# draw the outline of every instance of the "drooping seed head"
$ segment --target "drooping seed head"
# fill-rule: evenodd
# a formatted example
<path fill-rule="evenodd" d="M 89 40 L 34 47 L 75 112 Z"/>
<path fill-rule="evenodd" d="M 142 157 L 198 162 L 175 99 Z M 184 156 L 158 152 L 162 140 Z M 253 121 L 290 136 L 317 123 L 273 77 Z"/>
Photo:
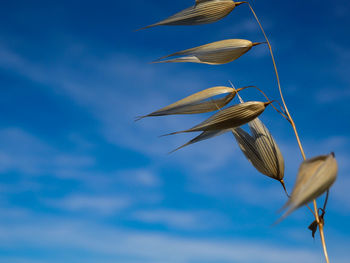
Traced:
<path fill-rule="evenodd" d="M 248 40 L 242 39 L 229 39 L 211 43 L 193 48 L 177 52 L 163 57 L 155 61 L 154 63 L 175 63 L 186 62 L 207 64 L 214 65 L 218 65 L 228 63 L 233 61 L 237 59 L 246 53 L 254 46 L 262 44 L 263 43 L 254 43 Z"/>
<path fill-rule="evenodd" d="M 235 96 L 237 92 L 234 88 L 221 86 L 216 87 L 212 87 L 196 93 L 176 102 L 172 104 L 162 108 L 152 113 L 138 118 L 139 119 L 152 116 L 162 116 L 169 115 L 186 114 L 190 114 L 205 113 L 218 110 L 227 105 Z M 224 94 L 228 94 L 222 98 L 215 99 L 213 98 L 219 95 L 223 95 Z"/>
<path fill-rule="evenodd" d="M 236 7 L 244 2 L 235 2 L 231 0 L 196 0 L 196 4 L 193 6 L 181 11 L 177 13 L 172 16 L 154 24 L 150 25 L 140 29 L 144 29 L 157 26 L 166 25 L 196 25 L 212 23 L 217 21 L 223 18 L 229 14 Z"/>
<path fill-rule="evenodd" d="M 169 134 L 167 135 L 171 135 L 180 133 L 202 131 L 214 131 L 230 129 L 238 127 L 247 123 L 251 121 L 263 113 L 266 108 L 267 104 L 263 102 L 253 101 L 243 103 L 229 107 L 225 109 L 220 111 L 214 115 L 203 122 L 197 125 L 190 129 L 182 131 Z"/>
<path fill-rule="evenodd" d="M 332 186 L 335 181 L 337 177 L 338 167 L 337 162 L 333 153 L 332 154 L 319 156 L 308 160 L 304 161 L 301 165 L 298 172 L 298 176 L 290 199 L 283 208 L 288 208 L 283 217 L 283 218 L 287 216 L 295 210 L 300 207 L 307 204 L 313 200 L 317 198 L 327 191 Z"/>
<path fill-rule="evenodd" d="M 226 129 L 228 130 L 221 130 L 205 131 L 203 132 L 199 135 L 189 141 L 183 145 L 170 152 L 171 153 L 172 153 L 181 149 L 192 144 L 202 141 L 210 139 L 223 134 L 230 131 L 230 129 Z"/>
<path fill-rule="evenodd" d="M 282 154 L 277 144 L 269 131 L 263 123 L 257 118 L 248 124 L 250 129 L 251 135 L 240 128 L 233 129 L 232 131 L 237 141 L 240 148 L 246 157 L 258 171 L 267 176 L 277 180 L 282 181 L 284 177 L 284 159 Z"/>

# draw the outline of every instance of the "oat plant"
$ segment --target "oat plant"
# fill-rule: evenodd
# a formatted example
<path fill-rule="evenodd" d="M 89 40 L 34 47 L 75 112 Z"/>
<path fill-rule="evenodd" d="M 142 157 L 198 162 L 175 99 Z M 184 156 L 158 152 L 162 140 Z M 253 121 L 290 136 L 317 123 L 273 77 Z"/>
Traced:
<path fill-rule="evenodd" d="M 213 65 L 219 65 L 231 62 L 239 58 L 259 44 L 266 44 L 271 56 L 276 77 L 278 90 L 280 94 L 281 104 L 277 101 L 271 101 L 262 90 L 256 87 L 246 87 L 237 89 L 232 85 L 228 87 L 219 86 L 205 89 L 137 119 L 138 120 L 148 117 L 184 114 L 197 114 L 217 111 L 211 117 L 188 129 L 167 134 L 172 135 L 182 133 L 200 132 L 201 133 L 185 144 L 174 150 L 175 151 L 189 145 L 221 135 L 228 132 L 232 133 L 240 149 L 252 165 L 261 173 L 280 182 L 288 198 L 284 208 L 285 212 L 278 221 L 282 220 L 291 213 L 302 206 L 306 206 L 316 219 L 309 227 L 313 236 L 319 230 L 326 262 L 330 263 L 327 251 L 324 233 L 325 214 L 329 191 L 337 176 L 338 168 L 334 153 L 314 157 L 307 159 L 294 121 L 285 101 L 273 52 L 270 42 L 259 19 L 250 3 L 246 1 L 240 2 L 229 0 L 196 0 L 194 5 L 167 18 L 142 29 L 158 26 L 188 26 L 213 23 L 229 15 L 237 6 L 244 5 L 248 7 L 259 27 L 265 39 L 265 42 L 255 42 L 243 39 L 227 39 L 176 52 L 158 59 L 153 63 L 199 63 Z M 267 128 L 258 117 L 262 114 L 269 105 L 279 113 L 292 127 L 303 159 L 298 172 L 296 182 L 291 194 L 288 194 L 284 181 L 284 172 L 285 166 L 283 156 L 275 140 Z M 248 101 L 244 102 L 239 93 L 248 88 L 255 88 L 264 95 L 267 101 Z M 316 199 L 325 194 L 326 198 L 322 208 L 318 207 Z M 237 95 L 240 102 L 232 106 L 228 106 Z M 247 123 L 249 130 L 242 128 Z M 313 209 L 309 206 L 311 202 Z"/>

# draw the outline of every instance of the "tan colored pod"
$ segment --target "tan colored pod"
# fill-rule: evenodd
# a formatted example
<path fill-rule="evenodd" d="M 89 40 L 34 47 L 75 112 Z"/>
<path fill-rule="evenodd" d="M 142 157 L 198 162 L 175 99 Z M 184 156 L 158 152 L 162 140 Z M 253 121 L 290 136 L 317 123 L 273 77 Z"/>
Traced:
<path fill-rule="evenodd" d="M 162 108 L 154 112 L 144 116 L 138 117 L 137 120 L 147 117 L 156 116 L 161 116 L 183 114 L 190 114 L 205 113 L 213 111 L 218 110 L 227 105 L 235 96 L 237 91 L 234 88 L 222 86 L 212 87 L 196 93 L 176 102 L 172 104 Z M 227 94 L 224 98 L 213 99 L 213 97 L 223 94 Z"/>
<path fill-rule="evenodd" d="M 183 145 L 170 152 L 171 153 L 172 153 L 181 149 L 192 144 L 205 140 L 207 140 L 218 136 L 230 131 L 230 129 L 225 129 L 227 130 L 221 130 L 205 131 L 203 132 L 199 135 L 189 141 Z"/>
<path fill-rule="evenodd" d="M 230 129 L 238 127 L 247 123 L 251 121 L 263 113 L 266 108 L 272 102 L 265 102 L 251 101 L 229 107 L 220 111 L 214 115 L 203 122 L 197 125 L 190 129 L 169 134 L 170 135 L 181 133 L 193 132 L 202 131 L 214 131 Z"/>
<path fill-rule="evenodd" d="M 229 39 L 225 40 L 214 42 L 208 44 L 185 50 L 181 51 L 162 57 L 153 63 L 173 63 L 188 62 L 215 65 L 223 64 L 231 62 L 237 59 L 246 53 L 254 46 L 258 45 L 263 43 L 254 43 L 248 40 L 242 39 Z"/>
<path fill-rule="evenodd" d="M 283 218 L 287 216 L 295 210 L 300 207 L 307 204 L 313 200 L 317 198 L 330 189 L 337 177 L 338 169 L 337 161 L 336 161 L 334 153 L 328 155 L 324 155 L 309 159 L 303 162 L 299 168 L 298 175 L 291 197 L 284 207 L 284 208 L 288 208 L 283 217 Z"/>
<path fill-rule="evenodd" d="M 217 21 L 221 19 L 230 14 L 233 9 L 244 2 L 235 2 L 231 0 L 196 0 L 196 4 L 193 6 L 179 12 L 170 17 L 163 20 L 154 24 L 142 28 L 138 30 L 140 30 L 157 26 L 168 25 L 196 25 L 212 23 Z"/>
<path fill-rule="evenodd" d="M 251 135 L 246 132 L 240 128 L 233 129 L 232 131 L 237 141 L 240 148 L 246 157 L 258 171 L 267 176 L 277 180 L 282 181 L 284 177 L 284 159 L 282 154 L 277 144 L 269 131 L 263 123 L 257 118 L 248 124 L 250 129 Z"/>

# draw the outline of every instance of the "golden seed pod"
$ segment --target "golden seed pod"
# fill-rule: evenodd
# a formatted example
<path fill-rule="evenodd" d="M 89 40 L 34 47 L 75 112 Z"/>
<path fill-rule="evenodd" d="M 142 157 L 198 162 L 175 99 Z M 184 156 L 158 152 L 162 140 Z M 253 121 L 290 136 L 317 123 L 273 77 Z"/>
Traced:
<path fill-rule="evenodd" d="M 182 114 L 191 114 L 204 113 L 214 111 L 220 109 L 228 104 L 235 96 L 237 92 L 236 89 L 229 87 L 220 86 L 216 87 L 213 87 L 199 92 L 189 96 L 172 104 L 167 106 L 147 115 L 136 118 L 139 120 L 146 117 L 157 116 L 173 115 Z M 222 98 L 213 99 L 213 97 L 223 94 L 229 94 Z"/>
<path fill-rule="evenodd" d="M 164 25 L 195 25 L 206 24 L 218 21 L 226 16 L 237 6 L 244 2 L 235 2 L 231 0 L 197 0 L 195 5 L 177 13 L 174 15 L 157 23 L 142 28 L 138 30 L 140 30 L 157 26 Z"/>
<path fill-rule="evenodd" d="M 243 103 L 229 107 L 215 114 L 203 122 L 197 125 L 190 129 L 169 134 L 167 135 L 172 135 L 182 133 L 202 131 L 216 131 L 230 129 L 238 127 L 247 123 L 251 121 L 263 113 L 266 108 L 272 102 L 265 102 L 251 101 L 249 102 Z"/>
<path fill-rule="evenodd" d="M 251 135 L 246 132 L 240 128 L 233 129 L 232 131 L 237 141 L 240 148 L 246 157 L 259 172 L 267 176 L 277 180 L 282 181 L 284 177 L 284 159 L 282 154 L 277 144 L 273 138 L 271 134 L 264 124 L 257 118 L 248 124 L 250 129 Z"/>
<path fill-rule="evenodd" d="M 307 204 L 313 200 L 317 198 L 330 189 L 337 177 L 338 167 L 335 157 L 334 153 L 320 156 L 304 161 L 300 166 L 297 179 L 291 197 L 284 207 L 289 209 L 285 213 L 282 218 L 286 217 L 295 210 L 302 206 Z"/>
<path fill-rule="evenodd" d="M 203 132 L 199 135 L 185 144 L 181 146 L 170 152 L 171 153 L 172 153 L 181 149 L 192 144 L 196 143 L 201 141 L 210 139 L 223 134 L 231 130 L 229 129 L 225 129 L 227 130 L 221 130 L 205 131 Z"/>
<path fill-rule="evenodd" d="M 250 50 L 254 46 L 262 44 L 263 43 L 254 43 L 248 40 L 240 39 L 230 39 L 214 42 L 204 45 L 181 51 L 162 57 L 152 63 L 173 63 L 188 62 L 215 65 L 223 64 L 231 62 L 237 59 Z M 174 57 L 176 58 L 169 58 Z"/>

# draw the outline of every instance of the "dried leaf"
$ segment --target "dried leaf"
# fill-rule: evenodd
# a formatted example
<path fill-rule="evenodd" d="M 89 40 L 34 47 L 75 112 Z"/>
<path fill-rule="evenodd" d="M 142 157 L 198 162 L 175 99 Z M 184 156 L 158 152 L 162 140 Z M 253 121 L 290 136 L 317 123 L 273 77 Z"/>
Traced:
<path fill-rule="evenodd" d="M 155 61 L 154 63 L 168 63 L 189 62 L 206 64 L 215 65 L 223 64 L 231 62 L 237 59 L 250 50 L 254 46 L 258 45 L 263 43 L 252 43 L 251 41 L 242 39 L 229 39 L 211 43 L 193 48 L 181 51 L 163 57 Z M 175 58 L 169 58 L 171 57 L 177 57 Z"/>
<path fill-rule="evenodd" d="M 171 135 L 180 133 L 202 131 L 215 131 L 235 128 L 247 123 L 251 121 L 263 113 L 265 109 L 271 102 L 267 102 L 267 103 L 255 101 L 248 102 L 232 106 L 221 111 L 217 113 L 203 122 L 197 125 L 190 129 L 169 134 L 167 135 Z"/>
<path fill-rule="evenodd" d="M 217 130 L 211 131 L 205 131 L 203 132 L 199 135 L 185 144 L 181 146 L 170 152 L 171 153 L 172 153 L 181 149 L 192 144 L 205 140 L 210 139 L 223 134 L 231 130 L 227 129 L 227 130 L 223 130 L 215 131 Z"/>
<path fill-rule="evenodd" d="M 304 161 L 301 165 L 299 169 L 297 180 L 292 193 L 291 197 L 284 207 L 284 208 L 288 208 L 283 217 L 283 218 L 287 216 L 295 210 L 300 207 L 307 204 L 320 196 L 325 192 L 332 186 L 336 179 L 338 170 L 337 162 L 333 153 L 332 154 L 320 156 Z"/>
<path fill-rule="evenodd" d="M 279 181 L 283 180 L 284 176 L 284 159 L 280 150 L 277 144 L 273 138 L 271 134 L 264 124 L 257 118 L 248 124 L 250 128 L 251 135 L 246 132 L 240 128 L 233 129 L 232 131 L 237 141 L 239 146 L 246 157 L 258 171 L 265 175 L 270 177 Z"/>
<path fill-rule="evenodd" d="M 317 231 L 318 227 L 318 224 L 316 219 L 315 221 L 314 221 L 310 224 L 308 228 L 312 233 L 312 237 L 315 238 L 315 235 Z"/>
<path fill-rule="evenodd" d="M 230 87 L 218 86 L 201 91 L 185 98 L 165 107 L 145 116 L 140 116 L 137 120 L 147 117 L 154 116 L 160 116 L 182 114 L 191 114 L 204 113 L 214 111 L 220 109 L 226 105 L 234 98 L 236 94 L 236 90 Z M 219 95 L 228 93 L 228 95 L 222 98 L 216 99 L 206 100 Z"/>
<path fill-rule="evenodd" d="M 139 29 L 140 30 L 157 26 L 164 25 L 195 25 L 206 24 L 218 21 L 228 15 L 234 8 L 243 2 L 235 2 L 231 0 L 197 0 L 195 5 L 177 13 L 170 17 L 154 24 L 147 26 L 143 28 Z"/>

